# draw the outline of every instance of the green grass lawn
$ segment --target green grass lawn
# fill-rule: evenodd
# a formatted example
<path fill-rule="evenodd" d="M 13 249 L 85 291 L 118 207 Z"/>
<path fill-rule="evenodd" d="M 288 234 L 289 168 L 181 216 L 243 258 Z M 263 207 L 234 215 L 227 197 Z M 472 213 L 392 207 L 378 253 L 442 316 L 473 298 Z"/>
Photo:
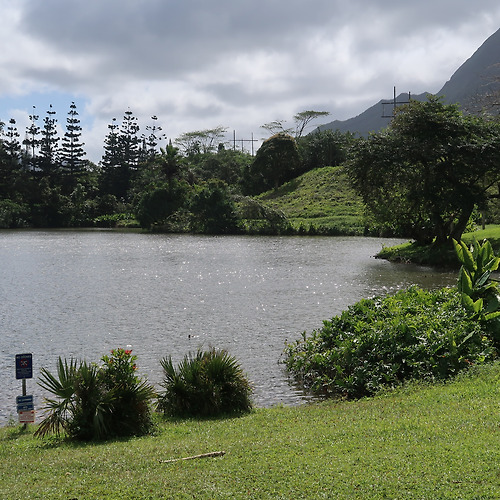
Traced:
<path fill-rule="evenodd" d="M 33 438 L 32 431 L 14 427 L 0 428 L 0 499 L 122 499 L 162 498 L 197 499 L 244 498 L 297 499 L 301 498 L 370 499 L 388 498 L 411 499 L 500 499 L 500 364 L 476 368 L 473 373 L 446 384 L 412 386 L 374 398 L 350 402 L 326 402 L 293 407 L 260 409 L 240 418 L 209 420 L 160 421 L 157 435 L 103 443 L 72 443 L 56 438 L 42 440 Z M 226 452 L 224 456 L 166 463 L 160 461 L 222 450 Z"/>

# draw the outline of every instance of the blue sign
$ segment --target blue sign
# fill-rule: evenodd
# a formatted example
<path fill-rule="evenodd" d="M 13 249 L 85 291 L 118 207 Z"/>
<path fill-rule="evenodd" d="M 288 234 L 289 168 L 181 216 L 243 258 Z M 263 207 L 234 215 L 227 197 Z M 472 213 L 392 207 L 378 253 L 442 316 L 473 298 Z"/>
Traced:
<path fill-rule="evenodd" d="M 34 408 L 33 395 L 26 395 L 22 396 L 17 396 L 16 399 L 17 408 L 17 412 L 34 410 Z"/>
<path fill-rule="evenodd" d="M 25 354 L 16 354 L 16 379 L 24 379 L 31 378 L 33 377 L 32 353 L 27 353 Z"/>

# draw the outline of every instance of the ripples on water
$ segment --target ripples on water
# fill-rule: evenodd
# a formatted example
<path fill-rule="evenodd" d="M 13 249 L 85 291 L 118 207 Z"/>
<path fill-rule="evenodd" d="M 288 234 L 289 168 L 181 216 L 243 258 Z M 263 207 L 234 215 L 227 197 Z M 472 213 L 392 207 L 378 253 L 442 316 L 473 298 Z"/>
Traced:
<path fill-rule="evenodd" d="M 34 378 L 27 381 L 28 394 L 34 394 L 36 406 L 41 407 L 43 396 L 35 381 L 41 366 L 54 370 L 58 356 L 96 361 L 115 347 L 130 347 L 138 357 L 139 371 L 157 386 L 161 379 L 159 360 L 169 354 L 177 362 L 187 353 L 201 347 L 225 348 L 240 361 L 253 384 L 255 405 L 296 404 L 306 399 L 303 393 L 288 382 L 286 373 L 279 363 L 285 342 L 299 338 L 302 332 L 321 327 L 322 323 L 361 298 L 388 293 L 416 283 L 429 288 L 455 283 L 455 273 L 437 273 L 427 268 L 390 263 L 372 258 L 383 246 L 401 242 L 374 238 L 314 237 L 218 237 L 183 235 L 155 235 L 106 231 L 2 231 L 0 235 L 0 317 L 2 328 L 0 339 L 0 364 L 3 380 L 0 395 L 0 425 L 16 415 L 15 396 L 21 394 L 21 381 L 15 379 L 14 361 L 16 353 L 33 352 Z"/>

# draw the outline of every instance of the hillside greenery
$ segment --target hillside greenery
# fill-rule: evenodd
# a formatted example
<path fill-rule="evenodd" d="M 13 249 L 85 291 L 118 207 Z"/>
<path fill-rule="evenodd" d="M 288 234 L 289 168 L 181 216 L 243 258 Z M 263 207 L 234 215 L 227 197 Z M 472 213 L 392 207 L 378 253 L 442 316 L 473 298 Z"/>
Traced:
<path fill-rule="evenodd" d="M 362 235 L 366 233 L 364 218 L 364 210 L 362 200 L 350 186 L 345 170 L 342 166 L 316 168 L 284 184 L 278 188 L 258 195 L 257 199 L 274 209 L 282 211 L 296 230 L 312 233 L 325 234 L 339 234 Z"/>

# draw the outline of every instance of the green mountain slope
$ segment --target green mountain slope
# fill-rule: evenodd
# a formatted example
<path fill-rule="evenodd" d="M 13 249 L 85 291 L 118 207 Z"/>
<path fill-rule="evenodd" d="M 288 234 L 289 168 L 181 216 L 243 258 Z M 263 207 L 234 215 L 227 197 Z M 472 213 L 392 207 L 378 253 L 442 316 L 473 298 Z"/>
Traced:
<path fill-rule="evenodd" d="M 337 167 L 325 167 L 312 170 L 274 190 L 259 195 L 258 199 L 271 207 L 282 211 L 291 222 L 295 228 L 303 227 L 306 231 L 311 228 L 321 234 L 363 234 L 364 230 L 363 217 L 363 205 L 361 199 L 354 192 L 350 186 L 345 172 L 341 165 Z"/>

